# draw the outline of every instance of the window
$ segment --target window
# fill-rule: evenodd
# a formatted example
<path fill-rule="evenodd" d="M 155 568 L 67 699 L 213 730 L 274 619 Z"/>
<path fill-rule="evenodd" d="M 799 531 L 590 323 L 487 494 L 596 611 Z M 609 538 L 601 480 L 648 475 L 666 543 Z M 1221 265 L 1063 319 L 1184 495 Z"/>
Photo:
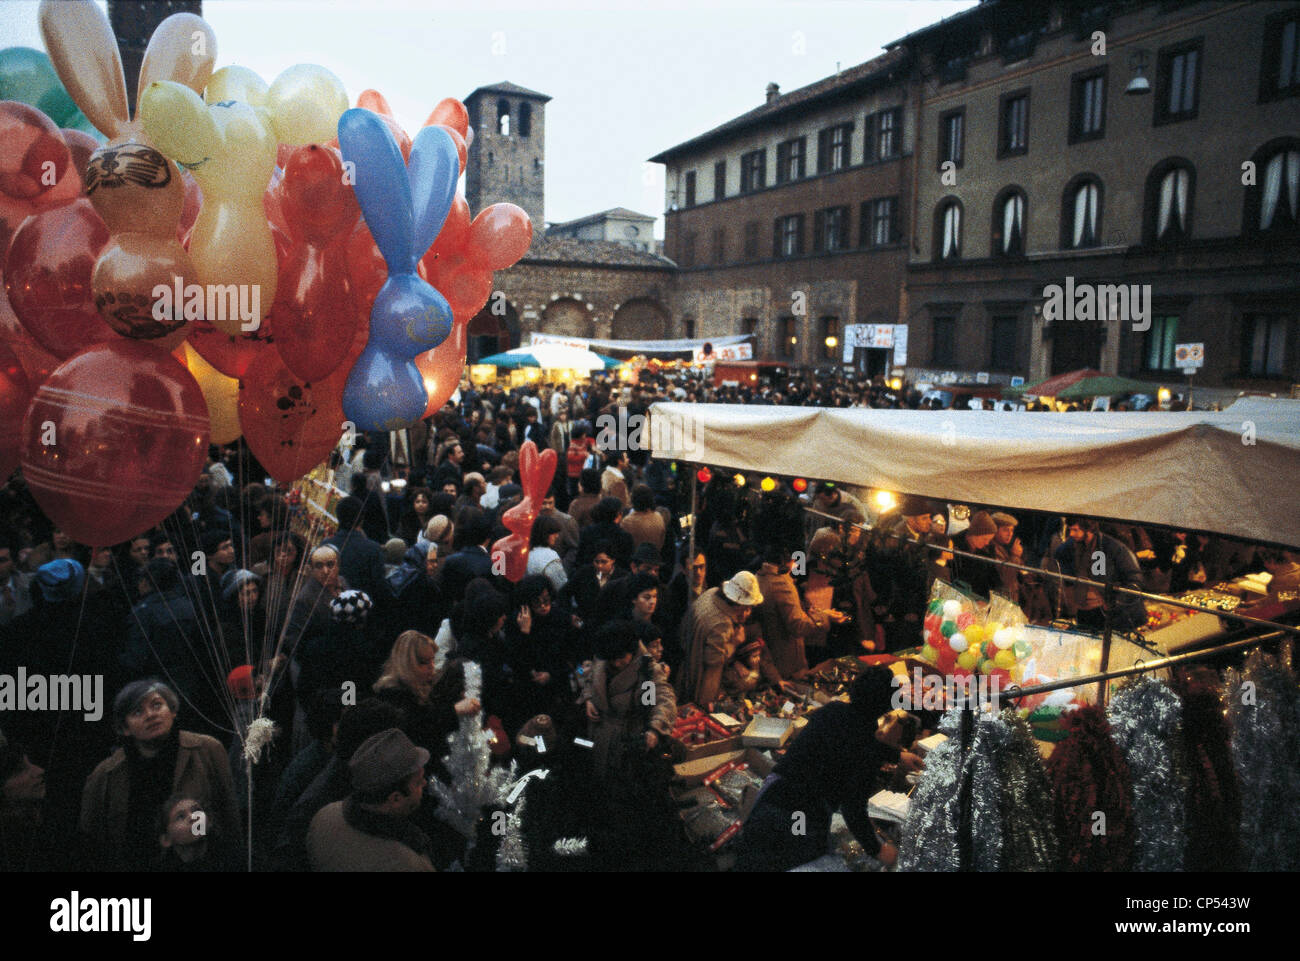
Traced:
<path fill-rule="evenodd" d="M 1261 231 L 1286 231 L 1295 232 L 1300 224 L 1300 141 L 1293 145 L 1288 144 L 1267 154 L 1256 164 L 1258 188 L 1247 190 L 1248 199 L 1253 196 L 1258 198 L 1258 214 L 1251 226 Z"/>
<path fill-rule="evenodd" d="M 797 329 L 796 318 L 792 316 L 782 316 L 779 321 L 779 330 L 778 351 L 780 356 L 784 358 L 792 358 L 796 355 L 797 343 Z"/>
<path fill-rule="evenodd" d="M 898 243 L 901 236 L 898 223 L 898 197 L 887 197 L 865 202 L 861 205 L 860 245 L 876 247 Z"/>
<path fill-rule="evenodd" d="M 853 127 L 851 122 L 824 129 L 819 133 L 818 154 L 818 172 L 829 172 L 848 168 L 850 161 L 850 139 Z"/>
<path fill-rule="evenodd" d="M 519 110 L 519 115 L 518 132 L 520 137 L 529 137 L 531 132 L 531 103 L 521 103 Z"/>
<path fill-rule="evenodd" d="M 833 361 L 838 360 L 840 355 L 840 322 L 838 317 L 829 316 L 820 318 L 820 352 L 823 359 Z"/>
<path fill-rule="evenodd" d="M 695 266 L 696 256 L 696 238 L 697 236 L 695 232 L 689 232 L 684 235 L 683 240 L 681 266 L 689 268 Z"/>
<path fill-rule="evenodd" d="M 721 264 L 725 262 L 725 230 L 722 228 L 716 228 L 712 233 L 712 262 L 715 264 Z"/>
<path fill-rule="evenodd" d="M 875 154 L 876 159 L 883 160 L 897 157 L 901 152 L 901 108 L 893 108 L 880 112 L 876 117 L 875 142 L 876 147 Z"/>
<path fill-rule="evenodd" d="M 1160 124 L 1194 118 L 1197 114 L 1201 41 L 1197 40 L 1163 49 L 1158 53 L 1155 110 L 1155 123 Z"/>
<path fill-rule="evenodd" d="M 497 107 L 498 119 L 498 133 L 503 136 L 509 136 L 510 132 L 510 107 L 509 102 L 503 98 L 498 101 Z"/>
<path fill-rule="evenodd" d="M 961 257 L 961 205 L 955 198 L 948 198 L 940 203 L 936 210 L 934 254 L 934 259 L 939 260 L 955 259 Z"/>
<path fill-rule="evenodd" d="M 696 336 L 696 320 L 692 317 L 683 317 L 683 331 L 685 339 L 694 339 Z"/>
<path fill-rule="evenodd" d="M 685 207 L 693 207 L 696 202 L 696 171 L 692 170 L 685 173 Z"/>
<path fill-rule="evenodd" d="M 1101 185 L 1099 181 L 1089 176 L 1077 178 L 1067 190 L 1065 196 L 1065 207 L 1062 217 L 1063 236 L 1061 245 L 1062 249 L 1079 249 L 1100 246 Z"/>
<path fill-rule="evenodd" d="M 726 197 L 726 160 L 715 162 L 714 169 L 714 200 L 720 200 Z"/>
<path fill-rule="evenodd" d="M 743 335 L 748 336 L 757 337 L 758 318 L 750 317 L 742 318 L 741 331 Z"/>
<path fill-rule="evenodd" d="M 1265 19 L 1264 55 L 1261 72 L 1260 101 L 1266 101 L 1300 94 L 1300 10 L 1290 10 Z"/>
<path fill-rule="evenodd" d="M 777 165 L 776 180 L 778 184 L 802 179 L 805 175 L 805 152 L 806 138 L 801 137 L 783 142 L 777 146 Z"/>
<path fill-rule="evenodd" d="M 998 158 L 1027 153 L 1029 108 L 1029 93 L 1025 90 L 1002 96 L 1000 104 L 999 143 Z"/>
<path fill-rule="evenodd" d="M 1171 243 L 1188 237 L 1190 232 L 1190 214 L 1195 174 L 1187 161 L 1171 159 L 1155 166 L 1148 177 L 1146 187 L 1145 222 L 1144 235 L 1147 243 Z"/>
<path fill-rule="evenodd" d="M 756 220 L 745 223 L 743 234 L 743 256 L 745 260 L 750 261 L 758 259 L 759 253 L 759 224 Z"/>
<path fill-rule="evenodd" d="M 945 162 L 951 161 L 958 167 L 963 166 L 964 148 L 964 107 L 957 110 L 947 112 L 941 115 L 939 136 L 940 150 L 940 166 Z"/>
<path fill-rule="evenodd" d="M 1249 313 L 1243 319 L 1242 373 L 1246 376 L 1257 377 L 1285 377 L 1285 358 L 1287 327 L 1287 318 L 1280 314 Z"/>
<path fill-rule="evenodd" d="M 931 363 L 937 366 L 952 366 L 956 364 L 955 353 L 955 317 L 934 317 L 932 325 L 932 340 Z"/>
<path fill-rule="evenodd" d="M 816 211 L 814 219 L 814 252 L 831 252 L 846 249 L 849 245 L 849 209 L 846 205 Z"/>
<path fill-rule="evenodd" d="M 1014 315 L 995 315 L 992 319 L 990 360 L 990 369 L 997 371 L 1010 371 L 1016 369 L 1018 318 Z"/>
<path fill-rule="evenodd" d="M 1146 371 L 1175 371 L 1175 348 L 1178 336 L 1179 316 L 1175 314 L 1153 314 L 1150 329 L 1145 332 L 1143 346 L 1142 369 Z"/>
<path fill-rule="evenodd" d="M 761 149 L 741 155 L 741 194 L 759 190 L 765 188 L 766 151 Z"/>
<path fill-rule="evenodd" d="M 1105 117 L 1106 69 L 1103 67 L 1073 75 L 1071 87 L 1071 106 L 1069 143 L 1104 138 Z"/>
<path fill-rule="evenodd" d="M 1021 256 L 1025 253 L 1024 233 L 1025 229 L 1026 200 L 1024 192 L 1018 188 L 1009 188 L 1000 195 L 994 206 L 992 250 L 993 255 L 1002 257 Z"/>
<path fill-rule="evenodd" d="M 798 214 L 776 218 L 774 225 L 774 257 L 793 257 L 803 254 L 803 227 L 804 215 Z"/>

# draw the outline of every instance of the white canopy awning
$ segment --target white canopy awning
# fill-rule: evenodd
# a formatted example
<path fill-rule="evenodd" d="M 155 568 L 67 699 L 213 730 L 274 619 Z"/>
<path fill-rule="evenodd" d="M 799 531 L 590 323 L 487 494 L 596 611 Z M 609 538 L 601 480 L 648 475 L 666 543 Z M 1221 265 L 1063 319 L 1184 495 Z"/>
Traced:
<path fill-rule="evenodd" d="M 583 347 L 597 352 L 629 352 L 646 355 L 659 355 L 691 352 L 710 343 L 716 347 L 744 342 L 753 339 L 751 335 L 729 335 L 712 338 L 669 340 L 616 340 L 584 338 L 538 332 L 532 332 L 530 336 L 532 344 L 557 343 Z"/>
<path fill-rule="evenodd" d="M 845 409 L 670 403 L 652 406 L 653 456 L 786 476 L 803 476 L 965 503 L 1066 513 L 1208 531 L 1249 540 L 1300 545 L 1300 401 L 1244 398 L 1222 412 L 1075 413 Z"/>

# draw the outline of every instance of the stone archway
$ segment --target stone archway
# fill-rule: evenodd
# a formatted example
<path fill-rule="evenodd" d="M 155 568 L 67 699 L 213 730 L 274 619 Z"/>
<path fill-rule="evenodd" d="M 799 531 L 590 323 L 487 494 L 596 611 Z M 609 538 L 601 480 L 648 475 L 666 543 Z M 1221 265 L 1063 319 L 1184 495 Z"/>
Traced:
<path fill-rule="evenodd" d="M 518 312 L 512 304 L 506 303 L 503 312 L 493 312 L 493 304 L 490 302 L 472 318 L 467 329 L 467 363 L 472 364 L 485 357 L 520 346 L 520 330 Z"/>
<path fill-rule="evenodd" d="M 583 338 L 594 338 L 594 322 L 586 304 L 572 298 L 561 298 L 550 303 L 543 311 L 539 328 L 541 333 Z"/>
<path fill-rule="evenodd" d="M 611 339 L 620 340 L 660 340 L 666 338 L 669 327 L 669 313 L 658 301 L 648 298 L 636 298 L 623 303 L 616 309 L 611 327 Z"/>

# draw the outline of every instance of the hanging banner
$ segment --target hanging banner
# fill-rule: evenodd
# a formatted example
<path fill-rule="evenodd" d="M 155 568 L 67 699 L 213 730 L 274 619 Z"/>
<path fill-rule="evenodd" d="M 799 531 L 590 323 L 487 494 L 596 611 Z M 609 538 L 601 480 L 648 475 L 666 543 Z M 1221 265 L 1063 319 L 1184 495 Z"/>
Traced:
<path fill-rule="evenodd" d="M 893 325 L 893 347 L 894 351 L 893 360 L 893 366 L 905 366 L 907 362 L 908 325 Z"/>
<path fill-rule="evenodd" d="M 706 356 L 703 347 L 696 347 L 693 352 L 693 362 L 697 364 L 745 360 L 751 360 L 753 356 L 752 344 L 748 342 L 734 344 L 716 345 L 710 344 L 712 352 Z"/>

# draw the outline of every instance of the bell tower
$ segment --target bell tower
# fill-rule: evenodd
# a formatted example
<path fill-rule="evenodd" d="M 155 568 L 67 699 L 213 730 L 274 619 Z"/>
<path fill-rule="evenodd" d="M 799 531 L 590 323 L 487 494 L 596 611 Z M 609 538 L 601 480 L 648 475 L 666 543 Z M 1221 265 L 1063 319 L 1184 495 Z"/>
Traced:
<path fill-rule="evenodd" d="M 544 109 L 551 97 L 508 82 L 477 88 L 465 98 L 470 127 L 475 132 L 466 167 L 466 198 L 473 214 L 496 202 L 511 202 L 524 209 L 532 220 L 535 236 L 545 231 L 544 207 L 545 159 L 544 140 L 545 126 Z"/>

